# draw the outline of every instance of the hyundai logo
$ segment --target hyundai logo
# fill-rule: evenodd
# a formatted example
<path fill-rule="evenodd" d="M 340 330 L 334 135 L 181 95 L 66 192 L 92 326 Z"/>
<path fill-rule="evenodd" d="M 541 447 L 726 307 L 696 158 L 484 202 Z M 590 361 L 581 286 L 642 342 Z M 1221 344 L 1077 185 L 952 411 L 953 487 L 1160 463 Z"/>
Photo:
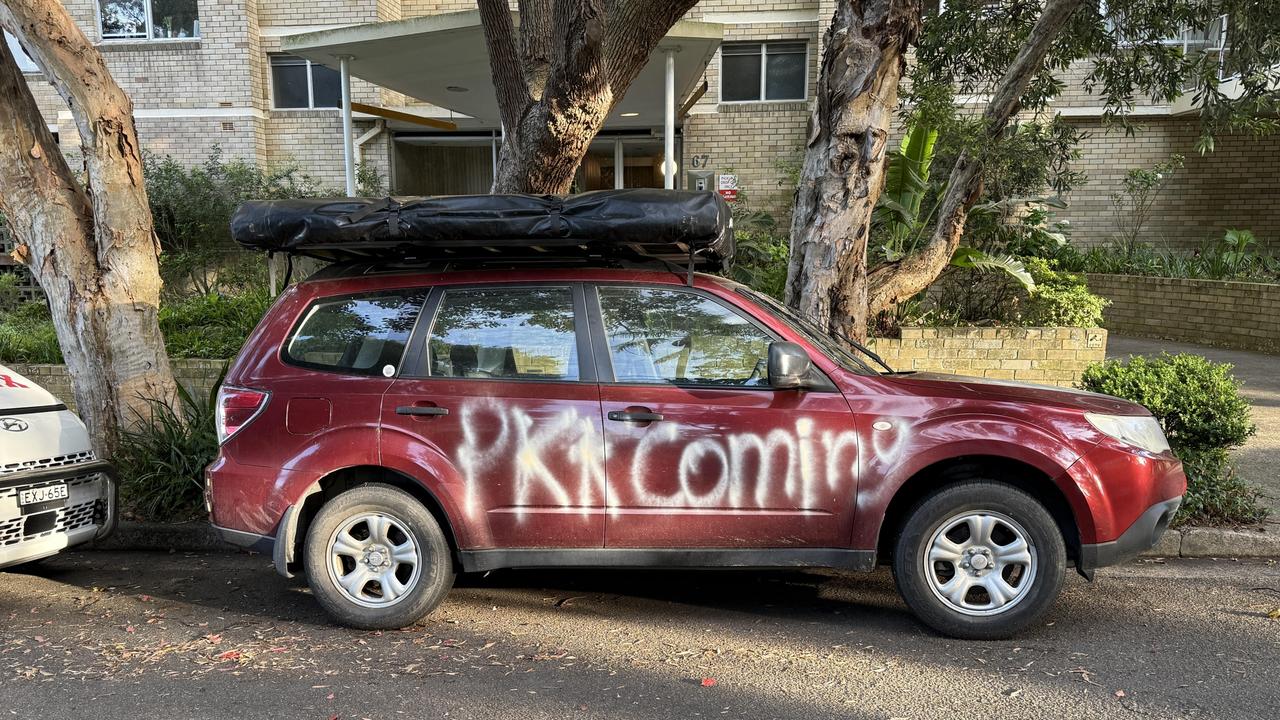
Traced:
<path fill-rule="evenodd" d="M 27 430 L 29 426 L 27 422 L 19 418 L 9 417 L 4 418 L 0 418 L 0 429 L 11 432 L 21 432 Z"/>

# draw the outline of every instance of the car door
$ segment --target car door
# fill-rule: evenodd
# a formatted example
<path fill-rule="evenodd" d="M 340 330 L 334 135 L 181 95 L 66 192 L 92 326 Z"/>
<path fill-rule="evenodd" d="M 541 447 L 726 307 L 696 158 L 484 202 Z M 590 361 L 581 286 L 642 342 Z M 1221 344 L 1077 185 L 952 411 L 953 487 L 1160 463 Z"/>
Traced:
<path fill-rule="evenodd" d="M 599 374 L 607 451 L 608 509 L 605 546 L 612 548 L 657 547 L 844 547 L 849 542 L 856 489 L 857 438 L 850 406 L 834 386 L 828 391 L 773 390 L 767 380 L 768 345 L 780 338 L 739 308 L 707 292 L 686 287 L 600 284 L 589 291 Z"/>
<path fill-rule="evenodd" d="M 453 504 L 461 513 L 462 532 L 472 549 L 507 548 L 602 547 L 605 499 L 603 435 L 598 390 L 585 336 L 582 287 L 578 284 L 446 287 L 435 290 L 414 338 L 415 355 L 382 399 L 383 456 L 408 457 L 421 468 L 433 468 Z"/>

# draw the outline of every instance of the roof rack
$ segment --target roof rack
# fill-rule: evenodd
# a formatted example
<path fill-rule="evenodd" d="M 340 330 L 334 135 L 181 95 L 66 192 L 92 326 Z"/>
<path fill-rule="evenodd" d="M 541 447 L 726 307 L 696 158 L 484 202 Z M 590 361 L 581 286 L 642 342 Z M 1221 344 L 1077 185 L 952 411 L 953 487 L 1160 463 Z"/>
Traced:
<path fill-rule="evenodd" d="M 659 262 L 688 270 L 720 271 L 729 265 L 734 252 L 730 210 L 718 193 L 633 189 L 590 192 L 572 196 L 486 195 L 369 199 L 353 198 L 252 201 L 240 205 L 231 222 L 232 237 L 245 248 L 311 257 L 333 262 L 369 262 L 382 265 L 431 263 L 502 264 L 506 263 L 575 265 L 593 263 Z"/>

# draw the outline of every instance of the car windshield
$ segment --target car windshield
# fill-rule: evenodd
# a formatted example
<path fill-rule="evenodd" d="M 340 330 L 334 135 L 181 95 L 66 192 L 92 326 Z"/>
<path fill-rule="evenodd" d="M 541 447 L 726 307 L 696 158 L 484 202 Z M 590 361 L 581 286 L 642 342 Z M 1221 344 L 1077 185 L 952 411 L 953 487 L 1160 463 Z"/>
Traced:
<path fill-rule="evenodd" d="M 813 344 L 846 369 L 861 374 L 879 374 L 874 368 L 849 351 L 845 343 L 851 345 L 891 373 L 895 372 L 880 357 L 860 344 L 842 337 L 845 342 L 822 330 L 808 319 L 769 296 L 744 288 L 739 288 L 738 291 L 763 307 Z"/>

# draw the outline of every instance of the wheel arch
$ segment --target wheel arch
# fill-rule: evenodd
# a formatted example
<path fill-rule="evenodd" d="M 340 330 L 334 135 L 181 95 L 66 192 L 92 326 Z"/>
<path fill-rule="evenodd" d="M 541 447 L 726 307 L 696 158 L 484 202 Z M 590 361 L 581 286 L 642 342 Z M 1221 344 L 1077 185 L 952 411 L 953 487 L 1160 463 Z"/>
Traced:
<path fill-rule="evenodd" d="M 290 577 L 298 567 L 304 541 L 311 523 L 323 505 L 341 493 L 358 486 L 374 483 L 386 484 L 409 493 L 428 510 L 440 525 L 448 543 L 455 570 L 460 567 L 458 538 L 454 525 L 443 503 L 423 482 L 398 470 L 379 465 L 355 465 L 335 470 L 321 477 L 287 513 L 278 532 L 277 545 L 284 545 L 276 553 L 277 570 Z"/>
<path fill-rule="evenodd" d="M 1069 499 L 1062 489 L 1044 469 L 1019 459 L 996 455 L 960 455 L 936 461 L 916 471 L 899 486 L 887 506 L 877 536 L 876 552 L 878 563 L 890 562 L 895 537 L 905 523 L 912 509 L 927 497 L 946 487 L 969 480 L 988 479 L 1005 483 L 1028 493 L 1047 509 L 1061 532 L 1069 560 L 1079 562 L 1081 546 L 1080 524 Z"/>

